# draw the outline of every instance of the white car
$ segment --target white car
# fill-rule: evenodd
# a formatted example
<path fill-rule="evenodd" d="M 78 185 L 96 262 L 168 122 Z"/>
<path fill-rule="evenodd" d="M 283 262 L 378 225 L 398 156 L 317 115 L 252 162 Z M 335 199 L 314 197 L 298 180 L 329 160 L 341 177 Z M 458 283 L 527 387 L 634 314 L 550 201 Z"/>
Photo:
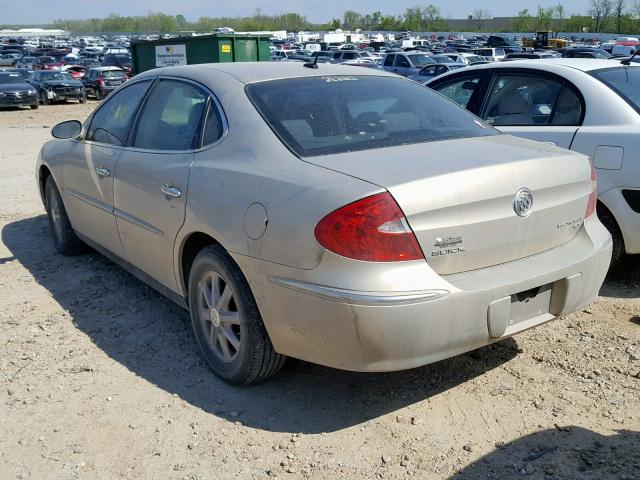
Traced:
<path fill-rule="evenodd" d="M 471 53 L 447 53 L 446 55 L 454 61 L 454 62 L 466 65 L 485 64 L 490 62 L 490 60 L 482 56 Z"/>
<path fill-rule="evenodd" d="M 598 174 L 598 216 L 611 232 L 614 241 L 613 264 L 620 262 L 624 253 L 635 254 L 640 252 L 640 70 L 637 64 L 626 65 L 614 60 L 560 58 L 556 59 L 519 61 L 481 65 L 446 74 L 426 84 L 453 100 L 504 132 L 552 144 L 588 155 L 592 158 Z"/>

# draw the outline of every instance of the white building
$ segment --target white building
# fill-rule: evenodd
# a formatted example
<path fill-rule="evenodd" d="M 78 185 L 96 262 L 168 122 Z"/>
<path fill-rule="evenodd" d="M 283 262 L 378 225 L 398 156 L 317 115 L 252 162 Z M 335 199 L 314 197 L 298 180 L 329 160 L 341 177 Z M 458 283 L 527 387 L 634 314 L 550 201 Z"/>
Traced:
<path fill-rule="evenodd" d="M 0 30 L 0 38 L 41 38 L 52 37 L 69 36 L 69 32 L 63 30 L 57 29 L 23 28 L 25 29 L 14 30 L 6 29 Z"/>

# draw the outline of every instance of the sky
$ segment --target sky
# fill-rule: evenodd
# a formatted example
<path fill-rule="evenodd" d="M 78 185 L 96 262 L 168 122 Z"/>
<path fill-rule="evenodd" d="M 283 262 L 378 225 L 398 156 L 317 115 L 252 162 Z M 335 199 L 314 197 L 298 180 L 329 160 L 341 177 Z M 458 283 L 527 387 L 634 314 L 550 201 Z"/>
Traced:
<path fill-rule="evenodd" d="M 202 16 L 245 16 L 253 14 L 258 6 L 264 14 L 295 12 L 305 15 L 309 21 L 317 23 L 327 22 L 332 18 L 340 18 L 345 10 L 351 9 L 364 13 L 372 12 L 378 10 L 386 14 L 397 15 L 403 13 L 406 8 L 418 5 L 423 6 L 432 3 L 439 7 L 444 17 L 465 18 L 476 9 L 486 9 L 494 16 L 514 16 L 518 11 L 527 8 L 534 13 L 538 5 L 547 6 L 562 3 L 567 13 L 584 13 L 588 8 L 588 0 L 544 0 L 537 2 L 522 0 L 485 0 L 480 3 L 476 0 L 458 0 L 451 2 L 439 0 L 369 0 L 365 1 L 347 0 L 289 0 L 285 1 L 263 0 L 236 0 L 224 2 L 212 0 L 187 0 L 182 2 L 174 0 L 0 0 L 0 24 L 36 24 L 49 23 L 57 19 L 74 19 L 96 17 L 104 17 L 111 13 L 128 16 L 143 15 L 150 11 L 160 12 L 173 15 L 181 13 L 189 20 L 195 20 Z"/>

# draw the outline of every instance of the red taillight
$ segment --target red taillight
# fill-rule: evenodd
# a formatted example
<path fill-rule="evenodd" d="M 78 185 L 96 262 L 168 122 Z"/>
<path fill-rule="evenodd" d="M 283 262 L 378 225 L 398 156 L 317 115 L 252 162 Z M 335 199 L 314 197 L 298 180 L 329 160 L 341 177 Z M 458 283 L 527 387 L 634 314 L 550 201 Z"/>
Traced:
<path fill-rule="evenodd" d="M 595 169 L 591 160 L 589 159 L 591 179 L 591 191 L 588 200 L 587 208 L 585 214 L 585 218 L 588 218 L 596 212 L 597 194 L 597 179 Z"/>
<path fill-rule="evenodd" d="M 315 229 L 315 237 L 324 248 L 342 256 L 358 260 L 382 262 L 403 261 L 425 259 L 413 232 L 408 225 L 402 211 L 393 198 L 389 193 L 383 192 L 354 202 L 338 209 L 323 218 L 317 225 Z"/>
<path fill-rule="evenodd" d="M 104 85 L 105 83 L 104 79 L 100 77 L 96 80 L 96 83 L 99 85 Z"/>

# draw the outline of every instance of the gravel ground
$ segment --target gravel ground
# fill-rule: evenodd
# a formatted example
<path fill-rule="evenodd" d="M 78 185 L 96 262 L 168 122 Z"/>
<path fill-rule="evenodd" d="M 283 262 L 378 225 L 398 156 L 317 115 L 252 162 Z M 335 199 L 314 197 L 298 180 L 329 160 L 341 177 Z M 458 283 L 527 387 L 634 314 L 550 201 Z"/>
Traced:
<path fill-rule="evenodd" d="M 478 351 L 411 371 L 386 374 L 356 374 L 291 360 L 274 380 L 240 389 L 223 384 L 203 365 L 188 325 L 188 314 L 96 253 L 67 259 L 54 251 L 34 180 L 34 167 L 38 150 L 49 137 L 49 128 L 62 119 L 84 119 L 97 103 L 71 104 L 0 112 L 0 300 L 0 479 L 201 479 L 254 478 L 373 479 L 377 478 L 464 479 L 640 479 L 640 259 L 630 259 L 607 279 L 598 302 L 580 312 Z"/>

